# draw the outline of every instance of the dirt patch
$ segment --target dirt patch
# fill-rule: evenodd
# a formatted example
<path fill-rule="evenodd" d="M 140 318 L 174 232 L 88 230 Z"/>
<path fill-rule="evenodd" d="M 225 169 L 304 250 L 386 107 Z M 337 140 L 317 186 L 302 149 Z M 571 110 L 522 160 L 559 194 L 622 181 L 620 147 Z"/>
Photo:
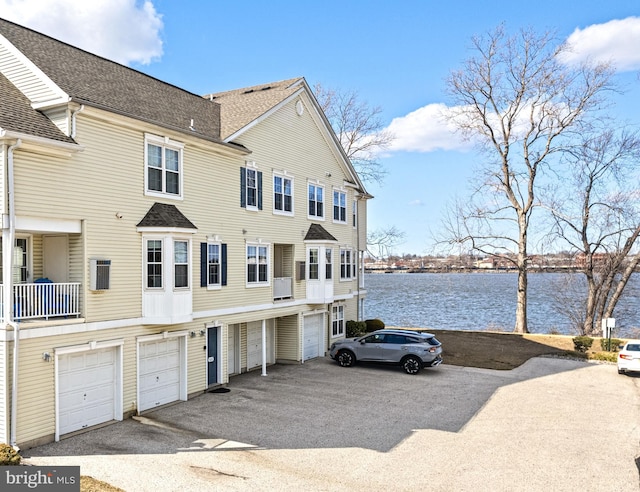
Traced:
<path fill-rule="evenodd" d="M 568 356 L 581 356 L 573 351 L 572 336 L 556 335 L 518 334 L 497 332 L 471 331 L 434 330 L 427 330 L 436 336 L 443 346 L 443 357 L 446 364 L 502 370 L 509 370 L 519 366 L 531 358 L 545 355 Z M 594 341 L 594 346 L 600 342 Z"/>

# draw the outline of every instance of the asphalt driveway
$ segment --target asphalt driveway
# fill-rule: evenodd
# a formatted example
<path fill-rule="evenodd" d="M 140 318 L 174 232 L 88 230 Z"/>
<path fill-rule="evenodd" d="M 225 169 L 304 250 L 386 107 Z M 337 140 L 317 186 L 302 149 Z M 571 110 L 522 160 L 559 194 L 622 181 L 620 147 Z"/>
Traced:
<path fill-rule="evenodd" d="M 370 490 L 407 490 L 435 484 L 441 490 L 560 490 L 605 490 L 638 490 L 640 481 L 635 460 L 640 456 L 640 378 L 618 375 L 614 366 L 555 359 L 535 359 L 512 371 L 497 371 L 442 365 L 411 377 L 398 369 L 381 366 L 339 367 L 327 357 L 295 366 L 280 365 L 269 368 L 267 377 L 254 372 L 232 378 L 228 392 L 204 394 L 187 402 L 168 406 L 129 420 L 23 452 L 33 464 L 81 465 L 81 471 L 131 492 L 150 490 L 267 490 L 271 488 L 294 490 L 349 490 L 366 486 Z"/>

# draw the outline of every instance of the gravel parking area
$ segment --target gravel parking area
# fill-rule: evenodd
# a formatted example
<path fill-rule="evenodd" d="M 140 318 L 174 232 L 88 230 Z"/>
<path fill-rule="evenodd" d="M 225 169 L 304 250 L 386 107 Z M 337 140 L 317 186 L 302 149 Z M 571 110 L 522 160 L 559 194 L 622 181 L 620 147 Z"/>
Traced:
<path fill-rule="evenodd" d="M 211 393 L 119 423 L 24 452 L 32 464 L 81 465 L 81 472 L 132 492 L 151 490 L 346 490 L 365 487 L 369 490 L 406 490 L 431 486 L 443 490 L 639 490 L 640 481 L 636 460 L 640 455 L 640 377 L 618 375 L 614 366 L 539 357 L 510 372 L 442 365 L 411 377 L 397 368 L 361 365 L 343 369 L 326 357 L 300 365 L 270 367 L 266 378 L 256 372 L 234 377 L 225 393 Z"/>

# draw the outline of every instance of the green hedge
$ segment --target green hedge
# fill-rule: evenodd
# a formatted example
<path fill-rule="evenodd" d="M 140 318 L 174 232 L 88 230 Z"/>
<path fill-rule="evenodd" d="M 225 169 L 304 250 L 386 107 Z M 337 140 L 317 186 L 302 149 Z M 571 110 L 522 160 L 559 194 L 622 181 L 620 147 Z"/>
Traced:
<path fill-rule="evenodd" d="M 381 320 L 377 318 L 375 319 L 371 319 L 365 320 L 366 326 L 366 332 L 370 332 L 385 328 L 385 323 Z"/>
<path fill-rule="evenodd" d="M 587 352 L 591 347 L 593 343 L 593 338 L 586 336 L 578 336 L 573 338 L 574 347 L 576 351 L 583 353 Z"/>
<path fill-rule="evenodd" d="M 363 321 L 348 320 L 346 323 L 346 338 L 358 337 L 364 335 L 366 332 L 367 324 Z"/>
<path fill-rule="evenodd" d="M 617 352 L 619 350 L 619 346 L 625 343 L 621 340 L 616 338 L 607 339 L 609 338 L 602 338 L 600 341 L 601 349 L 605 351 Z M 610 349 L 609 346 L 609 341 L 610 343 Z"/>

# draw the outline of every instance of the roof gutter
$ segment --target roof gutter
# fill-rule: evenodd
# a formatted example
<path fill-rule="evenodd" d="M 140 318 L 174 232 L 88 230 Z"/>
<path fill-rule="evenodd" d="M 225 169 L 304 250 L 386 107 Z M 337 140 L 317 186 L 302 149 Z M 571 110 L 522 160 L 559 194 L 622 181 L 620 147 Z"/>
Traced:
<path fill-rule="evenodd" d="M 8 228 L 7 234 L 3 234 L 3 255 L 3 299 L 5 323 L 13 328 L 13 336 L 14 340 L 13 355 L 10 428 L 10 444 L 15 448 L 16 446 L 18 378 L 19 348 L 20 327 L 14 319 L 13 286 L 13 255 L 8 253 L 13 251 L 15 240 L 15 198 L 14 175 L 14 151 L 22 145 L 22 140 L 18 139 L 15 143 L 8 148 L 7 171 L 8 212 L 6 216 L 8 224 L 3 223 L 3 229 Z"/>

